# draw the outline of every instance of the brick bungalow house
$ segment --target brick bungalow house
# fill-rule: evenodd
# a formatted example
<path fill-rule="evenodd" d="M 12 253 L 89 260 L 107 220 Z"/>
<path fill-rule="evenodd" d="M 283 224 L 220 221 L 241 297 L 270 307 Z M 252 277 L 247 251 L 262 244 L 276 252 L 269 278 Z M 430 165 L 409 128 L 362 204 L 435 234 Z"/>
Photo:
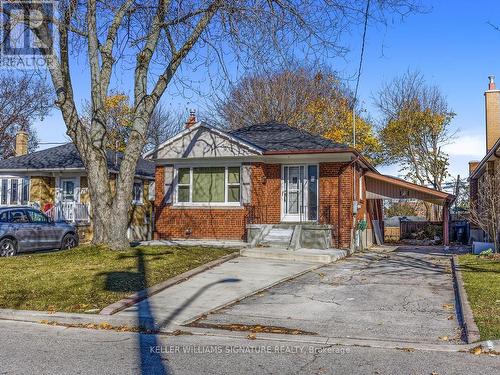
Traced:
<path fill-rule="evenodd" d="M 480 208 L 482 203 L 478 201 L 478 191 L 481 191 L 483 185 L 488 175 L 494 175 L 500 178 L 500 90 L 496 89 L 496 85 L 494 81 L 494 76 L 490 76 L 488 88 L 484 93 L 485 99 L 486 144 L 486 154 L 481 161 L 470 161 L 469 163 L 470 201 L 477 203 Z M 483 231 L 478 228 L 471 228 L 471 241 L 484 241 L 486 237 Z"/>
<path fill-rule="evenodd" d="M 55 220 L 63 220 L 71 222 L 77 225 L 81 241 L 90 241 L 92 236 L 91 208 L 86 174 L 83 163 L 74 145 L 70 143 L 27 154 L 27 133 L 19 132 L 16 137 L 16 156 L 8 159 L 0 160 L 0 206 L 25 205 L 30 205 L 38 207 Z M 133 201 L 128 234 L 130 240 L 145 240 L 151 236 L 152 222 L 152 199 L 149 194 L 150 186 L 154 185 L 154 164 L 145 160 L 140 160 L 137 167 Z M 108 167 L 110 171 L 110 179 L 112 182 L 119 168 L 120 154 L 109 151 L 108 156 Z"/>
<path fill-rule="evenodd" d="M 271 123 L 252 125 L 236 130 L 222 130 L 196 120 L 193 114 L 185 129 L 145 156 L 156 163 L 155 221 L 154 238 L 159 239 L 238 239 L 253 242 L 259 237 L 271 236 L 275 227 L 292 228 L 286 241 L 291 240 L 299 229 L 306 243 L 308 237 L 307 230 L 322 236 L 327 233 L 322 247 L 353 248 L 383 241 L 382 198 L 421 199 L 445 206 L 445 243 L 448 237 L 448 207 L 454 196 L 395 178 L 382 175 L 355 149 L 283 124 Z"/>

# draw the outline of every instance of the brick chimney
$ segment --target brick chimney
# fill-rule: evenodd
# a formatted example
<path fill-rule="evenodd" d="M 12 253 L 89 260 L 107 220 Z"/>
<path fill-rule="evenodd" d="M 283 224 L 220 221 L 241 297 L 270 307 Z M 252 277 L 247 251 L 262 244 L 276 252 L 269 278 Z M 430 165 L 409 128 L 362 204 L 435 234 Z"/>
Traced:
<path fill-rule="evenodd" d="M 493 76 L 489 76 L 489 81 L 488 90 L 484 92 L 485 98 L 486 126 L 486 144 L 487 152 L 489 151 L 500 137 L 500 90 L 497 90 L 494 80 L 496 78 Z"/>
<path fill-rule="evenodd" d="M 28 152 L 28 133 L 25 131 L 20 130 L 16 135 L 15 138 L 15 156 L 19 156 L 26 155 Z"/>
<path fill-rule="evenodd" d="M 475 171 L 478 166 L 480 162 L 478 161 L 470 161 L 469 164 L 469 176 Z"/>
<path fill-rule="evenodd" d="M 197 123 L 197 119 L 196 117 L 195 110 L 190 110 L 190 113 L 188 119 L 185 124 L 185 128 L 188 129 L 190 128 Z"/>

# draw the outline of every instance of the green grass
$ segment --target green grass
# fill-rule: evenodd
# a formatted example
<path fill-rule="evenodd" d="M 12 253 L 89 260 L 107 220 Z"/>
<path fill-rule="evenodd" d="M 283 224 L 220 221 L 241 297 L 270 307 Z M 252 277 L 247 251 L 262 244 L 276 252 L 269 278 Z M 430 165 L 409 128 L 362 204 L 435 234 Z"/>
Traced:
<path fill-rule="evenodd" d="M 459 256 L 459 262 L 465 287 L 471 307 L 473 311 L 474 319 L 479 329 L 481 340 L 500 339 L 500 261 L 479 257 L 475 255 L 468 254 Z"/>
<path fill-rule="evenodd" d="M 9 258 L 0 258 L 0 308 L 5 308 L 50 311 L 81 312 L 96 312 L 91 310 L 100 309 L 124 297 L 230 253 L 235 250 L 215 248 L 151 246 L 138 247 L 123 251 L 117 251 L 91 246 L 82 246 L 76 249 L 47 253 L 32 254 Z"/>

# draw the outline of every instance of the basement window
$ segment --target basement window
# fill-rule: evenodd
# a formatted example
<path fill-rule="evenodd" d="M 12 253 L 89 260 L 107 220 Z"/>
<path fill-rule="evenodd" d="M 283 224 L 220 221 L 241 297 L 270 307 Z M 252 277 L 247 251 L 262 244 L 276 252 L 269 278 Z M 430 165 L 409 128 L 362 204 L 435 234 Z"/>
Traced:
<path fill-rule="evenodd" d="M 180 205 L 209 205 L 213 204 L 230 205 L 239 205 L 241 192 L 240 179 L 241 172 L 239 166 L 220 166 L 215 167 L 183 167 L 177 169 L 176 199 L 176 203 Z"/>

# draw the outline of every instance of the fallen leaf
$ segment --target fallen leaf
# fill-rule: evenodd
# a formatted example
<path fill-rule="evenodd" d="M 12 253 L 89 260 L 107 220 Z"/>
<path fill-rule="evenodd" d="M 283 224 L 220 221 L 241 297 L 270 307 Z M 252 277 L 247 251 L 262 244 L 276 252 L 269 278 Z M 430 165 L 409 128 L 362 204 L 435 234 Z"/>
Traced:
<path fill-rule="evenodd" d="M 448 336 L 440 336 L 439 339 L 443 341 L 448 341 L 449 340 Z"/>
<path fill-rule="evenodd" d="M 447 320 L 454 320 L 454 316 L 452 315 L 451 315 L 447 317 Z"/>
<path fill-rule="evenodd" d="M 416 350 L 413 348 L 403 347 L 405 348 L 396 348 L 396 349 L 406 352 L 413 352 Z"/>
<path fill-rule="evenodd" d="M 247 339 L 251 340 L 255 340 L 256 338 L 256 334 L 252 333 L 248 335 L 247 334 Z"/>
<path fill-rule="evenodd" d="M 468 351 L 472 354 L 476 355 L 480 355 L 482 352 L 482 348 L 481 346 L 477 346 L 473 348 Z"/>
<path fill-rule="evenodd" d="M 454 305 L 452 304 L 445 304 L 444 303 L 443 308 L 448 309 L 453 309 L 454 307 Z"/>
<path fill-rule="evenodd" d="M 112 329 L 113 327 L 112 325 L 106 322 L 103 322 L 99 324 L 99 329 L 108 330 Z"/>

